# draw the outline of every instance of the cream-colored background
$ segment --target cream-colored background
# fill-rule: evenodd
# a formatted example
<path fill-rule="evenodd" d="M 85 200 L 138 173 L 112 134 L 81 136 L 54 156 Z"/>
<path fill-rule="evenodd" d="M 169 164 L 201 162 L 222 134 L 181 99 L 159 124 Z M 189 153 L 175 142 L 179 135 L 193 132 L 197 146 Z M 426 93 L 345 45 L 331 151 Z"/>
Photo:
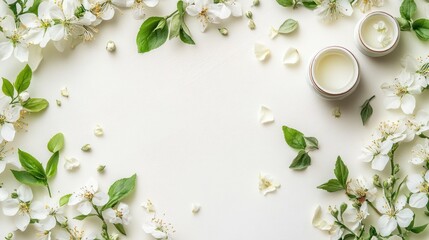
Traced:
<path fill-rule="evenodd" d="M 57 132 L 64 132 L 67 145 L 61 156 L 76 156 L 81 162 L 81 168 L 71 173 L 64 169 L 62 159 L 57 177 L 51 183 L 56 195 L 63 195 L 77 189 L 91 177 L 97 178 L 105 191 L 114 180 L 138 173 L 137 191 L 125 201 L 132 206 L 133 222 L 128 228 L 128 239 L 152 239 L 140 228 L 146 216 L 140 204 L 149 198 L 177 231 L 172 237 L 177 240 L 296 239 L 328 239 L 327 235 L 311 227 L 311 218 L 317 203 L 326 206 L 346 200 L 341 194 L 329 194 L 315 187 L 332 177 L 332 171 L 336 157 L 341 155 L 349 167 L 352 176 L 373 174 L 368 165 L 357 160 L 360 150 L 369 140 L 379 121 L 401 116 L 398 111 L 388 112 L 382 107 L 383 95 L 379 87 L 382 82 L 392 80 L 399 72 L 400 60 L 406 53 L 416 56 L 428 54 L 427 46 L 410 33 L 403 33 L 399 48 L 392 55 L 376 59 L 363 56 L 353 45 L 354 24 L 364 15 L 356 9 L 352 17 L 342 19 L 332 24 L 323 23 L 316 14 L 303 8 L 294 10 L 282 8 L 274 0 L 261 0 L 260 7 L 252 9 L 257 27 L 255 31 L 247 29 L 247 19 L 234 19 L 226 24 L 231 34 L 227 37 L 221 36 L 214 25 L 204 34 L 199 31 L 199 24 L 195 19 L 187 18 L 197 46 L 187 46 L 174 39 L 155 51 L 143 55 L 136 52 L 135 38 L 141 22 L 133 20 L 129 11 L 109 22 L 103 23 L 93 42 L 79 45 L 75 50 L 61 54 L 51 49 L 44 52 L 45 59 L 34 76 L 31 91 L 32 96 L 47 98 L 51 104 L 46 112 L 25 118 L 29 126 L 17 135 L 15 145 L 44 161 L 50 157 L 45 146 L 50 137 Z M 328 45 L 339 45 L 350 49 L 358 59 L 362 69 L 362 81 L 355 94 L 340 102 L 328 102 L 315 95 L 305 81 L 306 63 L 315 52 Z M 321 148 L 312 154 L 313 165 L 303 172 L 292 172 L 288 167 L 296 152 L 285 144 L 281 128 L 282 124 L 291 126 L 319 139 Z M 279 26 L 287 17 L 299 20 L 300 26 L 298 32 L 272 40 L 267 36 L 270 26 Z M 258 190 L 258 175 L 260 171 L 272 174 L 282 185 L 278 192 L 263 197 Z M 367 126 L 362 126 L 359 114 L 361 104 L 374 93 L 378 97 L 373 101 L 374 113 Z M 301 55 L 301 61 L 297 66 L 285 67 L 281 60 L 286 48 L 297 47 Z M 268 61 L 261 63 L 254 58 L 252 49 L 255 42 L 265 43 L 273 53 Z M 258 122 L 258 111 L 261 104 L 271 107 L 275 116 L 275 123 L 264 126 Z M 12 60 L 0 64 L 0 75 L 12 79 L 22 67 Z M 174 1 L 164 1 L 149 13 L 167 15 L 175 6 Z M 400 0 L 390 0 L 381 9 L 398 16 Z M 0 236 L 6 234 L 13 225 L 0 213 Z M 111 54 L 105 51 L 105 45 L 108 40 L 116 41 L 118 52 Z M 105 136 L 97 139 L 92 132 L 97 123 L 105 128 Z M 10 172 L 4 172 L 0 178 L 7 188 L 13 186 Z M 201 212 L 193 217 L 190 206 L 195 201 L 202 205 Z M 330 114 L 335 106 L 341 107 L 342 116 L 338 120 Z M 63 87 L 69 87 L 70 99 L 61 98 L 59 90 Z M 92 153 L 82 153 L 80 147 L 88 142 L 93 145 Z M 99 175 L 96 170 L 100 162 L 107 165 L 105 174 Z M 419 0 L 419 15 L 423 16 L 426 2 Z M 250 9 L 250 0 L 243 1 L 244 10 Z M 19 235 L 19 239 L 33 239 L 32 235 Z M 54 100 L 59 98 L 63 104 L 59 109 Z M 43 189 L 38 189 L 38 196 L 45 194 Z"/>

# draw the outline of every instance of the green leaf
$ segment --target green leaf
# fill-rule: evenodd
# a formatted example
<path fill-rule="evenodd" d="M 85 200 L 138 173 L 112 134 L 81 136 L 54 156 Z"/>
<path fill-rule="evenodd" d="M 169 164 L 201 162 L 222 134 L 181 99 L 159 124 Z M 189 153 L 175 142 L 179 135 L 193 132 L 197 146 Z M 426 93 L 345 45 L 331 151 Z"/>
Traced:
<path fill-rule="evenodd" d="M 419 39 L 425 41 L 429 40 L 429 19 L 417 19 L 417 20 L 413 22 L 412 27 L 416 34 Z"/>
<path fill-rule="evenodd" d="M 187 26 L 183 21 L 181 26 L 179 34 L 181 41 L 187 44 L 194 45 L 195 45 L 195 43 L 191 36 L 190 32 Z"/>
<path fill-rule="evenodd" d="M 5 95 L 10 97 L 13 98 L 14 96 L 14 87 L 10 81 L 5 78 L 2 78 L 3 81 L 2 90 Z"/>
<path fill-rule="evenodd" d="M 426 225 L 422 225 L 420 226 L 414 227 L 410 229 L 407 228 L 407 230 L 408 230 L 416 234 L 418 234 L 424 231 L 426 228 L 428 224 L 424 224 Z"/>
<path fill-rule="evenodd" d="M 316 8 L 318 6 L 316 2 L 314 1 L 302 1 L 303 6 L 307 8 L 308 9 L 312 10 Z"/>
<path fill-rule="evenodd" d="M 124 226 L 121 224 L 114 224 L 115 228 L 122 234 L 126 236 L 126 232 Z"/>
<path fill-rule="evenodd" d="M 142 24 L 138 33 L 136 41 L 138 48 L 138 53 L 143 53 L 148 52 L 159 47 L 165 43 L 168 37 L 168 26 L 165 22 L 165 18 L 161 17 L 150 17 Z"/>
<path fill-rule="evenodd" d="M 30 85 L 32 77 L 32 71 L 28 64 L 26 65 L 23 70 L 19 73 L 14 84 L 15 88 L 19 94 L 24 91 L 27 90 Z"/>
<path fill-rule="evenodd" d="M 400 7 L 400 11 L 401 17 L 409 21 L 411 20 L 416 11 L 417 7 L 417 6 L 414 0 L 403 0 L 403 1 Z"/>
<path fill-rule="evenodd" d="M 304 136 L 302 133 L 295 129 L 287 127 L 288 126 L 283 126 L 282 129 L 284 134 L 285 140 L 289 146 L 295 149 L 300 150 L 304 150 L 306 147 L 306 143 L 304 137 Z"/>
<path fill-rule="evenodd" d="M 374 99 L 375 97 L 375 95 L 374 94 L 371 98 L 367 99 L 361 107 L 361 113 L 360 111 L 361 119 L 364 126 L 373 113 L 373 109 L 371 105 L 370 106 L 370 101 Z"/>
<path fill-rule="evenodd" d="M 308 153 L 303 150 L 301 150 L 292 162 L 290 166 L 288 167 L 294 170 L 303 170 L 307 168 L 307 167 L 311 165 L 311 158 L 308 154 Z"/>
<path fill-rule="evenodd" d="M 336 179 L 330 179 L 328 182 L 321 185 L 316 188 L 320 189 L 325 190 L 329 192 L 334 192 L 339 191 L 344 189 L 341 183 Z"/>
<path fill-rule="evenodd" d="M 278 32 L 282 34 L 288 34 L 294 32 L 298 27 L 298 22 L 296 20 L 292 19 L 288 19 L 279 27 Z"/>
<path fill-rule="evenodd" d="M 95 214 L 90 214 L 86 215 L 80 215 L 73 218 L 73 219 L 77 220 L 81 220 L 80 221 L 85 219 L 89 217 L 96 216 L 98 215 Z"/>
<path fill-rule="evenodd" d="M 47 145 L 48 150 L 52 153 L 58 152 L 59 151 L 63 149 L 64 145 L 64 136 L 62 133 L 58 133 L 52 137 L 49 141 Z"/>
<path fill-rule="evenodd" d="M 41 0 L 34 0 L 34 2 L 32 6 L 28 9 L 27 13 L 33 13 L 37 15 L 38 15 L 38 8 L 40 4 L 43 1 Z"/>
<path fill-rule="evenodd" d="M 182 0 L 181 0 L 177 2 L 177 8 L 178 12 L 180 15 L 184 15 L 185 11 L 184 13 L 184 4 Z"/>
<path fill-rule="evenodd" d="M 335 166 L 334 173 L 338 181 L 342 186 L 345 190 L 347 186 L 347 181 L 349 173 L 349 171 L 347 167 L 342 160 L 340 156 L 338 156 L 336 162 Z"/>
<path fill-rule="evenodd" d="M 49 106 L 49 104 L 47 100 L 42 98 L 29 98 L 23 105 L 23 107 L 29 112 L 39 112 L 45 109 Z"/>
<path fill-rule="evenodd" d="M 315 150 L 319 149 L 318 142 L 318 140 L 314 137 L 304 137 L 307 147 L 308 150 Z"/>
<path fill-rule="evenodd" d="M 46 167 L 46 174 L 48 179 L 52 177 L 56 174 L 57 170 L 57 168 L 59 160 L 59 152 L 57 151 L 56 150 L 49 160 Z"/>
<path fill-rule="evenodd" d="M 396 19 L 399 24 L 401 31 L 407 31 L 411 30 L 411 25 L 409 21 L 403 18 L 399 17 L 397 18 Z"/>
<path fill-rule="evenodd" d="M 179 36 L 180 32 L 180 30 L 182 22 L 182 18 L 180 14 L 179 13 L 174 15 L 173 16 L 170 21 L 170 28 L 169 39 L 172 39 Z"/>
<path fill-rule="evenodd" d="M 26 171 L 21 171 L 11 170 L 12 173 L 18 182 L 28 185 L 35 185 L 42 186 L 46 186 L 47 183 L 44 181 L 33 176 L 33 175 Z"/>
<path fill-rule="evenodd" d="M 343 240 L 354 240 L 355 239 L 355 235 L 350 233 L 348 234 L 346 234 L 343 238 Z"/>
<path fill-rule="evenodd" d="M 344 204 L 341 204 L 340 209 L 340 215 L 341 217 L 347 208 L 349 206 L 345 203 L 342 203 Z"/>
<path fill-rule="evenodd" d="M 59 206 L 61 207 L 67 204 L 68 204 L 69 200 L 72 195 L 73 194 L 69 194 L 62 196 L 59 201 Z"/>
<path fill-rule="evenodd" d="M 109 199 L 109 200 L 104 207 L 103 205 L 102 211 L 103 211 L 114 206 L 120 201 L 128 195 L 135 189 L 136 179 L 136 174 L 135 174 L 129 178 L 127 178 L 121 179 L 112 184 L 108 191 Z"/>
<path fill-rule="evenodd" d="M 18 148 L 18 152 L 19 160 L 23 168 L 29 173 L 36 178 L 43 181 L 46 181 L 47 179 L 45 172 L 41 163 L 31 155 L 19 149 Z"/>
<path fill-rule="evenodd" d="M 276 0 L 278 4 L 279 4 L 284 7 L 291 7 L 295 5 L 293 4 L 295 4 L 293 0 Z"/>

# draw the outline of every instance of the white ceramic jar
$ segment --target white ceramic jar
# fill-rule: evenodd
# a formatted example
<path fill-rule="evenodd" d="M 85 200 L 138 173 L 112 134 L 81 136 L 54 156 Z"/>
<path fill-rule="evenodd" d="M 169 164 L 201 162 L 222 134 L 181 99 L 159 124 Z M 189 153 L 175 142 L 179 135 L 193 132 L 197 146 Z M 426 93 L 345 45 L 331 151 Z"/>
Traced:
<path fill-rule="evenodd" d="M 325 48 L 316 53 L 309 63 L 307 79 L 312 89 L 319 95 L 325 99 L 330 100 L 340 100 L 350 95 L 357 87 L 360 81 L 359 63 L 353 54 L 348 50 L 342 47 L 336 46 L 331 46 L 326 48 Z"/>
<path fill-rule="evenodd" d="M 394 17 L 387 13 L 382 11 L 376 11 L 368 14 L 358 22 L 355 28 L 354 35 L 356 47 L 364 54 L 371 57 L 379 57 L 384 56 L 388 54 L 394 50 L 397 46 L 399 42 L 400 36 L 400 27 L 398 23 Z"/>

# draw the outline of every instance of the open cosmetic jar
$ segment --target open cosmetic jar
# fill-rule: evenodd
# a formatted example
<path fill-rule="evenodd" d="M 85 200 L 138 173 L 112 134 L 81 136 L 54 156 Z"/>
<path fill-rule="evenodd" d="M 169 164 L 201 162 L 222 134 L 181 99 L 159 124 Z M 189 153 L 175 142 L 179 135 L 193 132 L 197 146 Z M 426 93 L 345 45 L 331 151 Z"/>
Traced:
<path fill-rule="evenodd" d="M 355 40 L 356 47 L 364 54 L 371 57 L 378 57 L 386 55 L 393 51 L 397 46 L 399 42 L 400 34 L 400 27 L 396 19 L 389 14 L 385 12 L 380 11 L 376 11 L 368 14 L 358 22 L 355 28 L 354 36 Z"/>
<path fill-rule="evenodd" d="M 308 74 L 308 80 L 313 90 L 322 97 L 328 100 L 340 100 L 350 95 L 357 87 L 360 80 L 359 65 L 353 54 L 348 50 L 342 47 L 336 46 L 332 46 L 323 49 L 316 53 L 309 63 Z"/>

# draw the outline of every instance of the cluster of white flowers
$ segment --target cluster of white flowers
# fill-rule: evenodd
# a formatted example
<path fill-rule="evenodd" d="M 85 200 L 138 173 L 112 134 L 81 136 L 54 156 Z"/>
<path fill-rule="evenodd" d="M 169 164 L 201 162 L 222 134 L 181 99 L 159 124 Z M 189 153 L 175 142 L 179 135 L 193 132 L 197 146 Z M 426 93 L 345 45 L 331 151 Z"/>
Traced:
<path fill-rule="evenodd" d="M 242 11 L 241 4 L 235 0 L 222 0 L 218 3 L 214 3 L 213 0 L 189 0 L 185 2 L 189 5 L 186 7 L 186 11 L 190 16 L 197 17 L 201 24 L 201 31 L 204 32 L 210 23 L 215 24 L 219 24 L 223 20 L 227 19 L 231 16 L 238 17 L 242 17 Z"/>
<path fill-rule="evenodd" d="M 63 51 L 66 45 L 73 46 L 82 40 L 87 41 L 93 39 L 93 35 L 97 32 L 97 26 L 104 20 L 110 20 L 120 8 L 132 8 L 134 13 L 135 18 L 140 19 L 145 16 L 144 7 L 153 7 L 157 5 L 159 0 L 63 0 L 59 1 L 53 0 L 33 1 L 11 0 L 9 1 L 0 1 L 0 60 L 5 60 L 13 55 L 17 59 L 22 62 L 27 62 L 32 58 L 41 60 L 41 48 L 45 48 L 48 43 L 52 42 L 58 50 Z M 38 51 L 31 51 L 31 48 L 39 49 Z M 33 53 L 36 56 L 28 56 Z M 38 62 L 33 65 L 37 66 Z"/>
<path fill-rule="evenodd" d="M 395 78 L 393 82 L 389 83 L 384 83 L 381 87 L 384 91 L 386 95 L 386 109 L 397 109 L 401 108 L 405 114 L 412 114 L 416 106 L 416 100 L 414 96 L 422 93 L 426 89 L 428 88 L 429 80 L 429 63 L 424 61 L 421 59 L 416 59 L 409 56 L 402 61 L 403 68 L 400 74 Z"/>
<path fill-rule="evenodd" d="M 400 142 L 409 142 L 414 140 L 415 136 L 424 136 L 424 133 L 429 130 L 429 114 L 422 111 L 415 115 L 413 115 L 397 121 L 389 121 L 380 123 L 378 131 L 375 135 L 375 139 L 366 147 L 363 149 L 363 153 L 360 157 L 360 159 L 366 162 L 371 162 L 371 166 L 374 170 L 383 171 L 390 159 L 389 154 Z M 415 150 L 421 157 L 416 157 L 409 161 L 419 164 L 423 162 L 425 151 L 423 150 Z"/>

